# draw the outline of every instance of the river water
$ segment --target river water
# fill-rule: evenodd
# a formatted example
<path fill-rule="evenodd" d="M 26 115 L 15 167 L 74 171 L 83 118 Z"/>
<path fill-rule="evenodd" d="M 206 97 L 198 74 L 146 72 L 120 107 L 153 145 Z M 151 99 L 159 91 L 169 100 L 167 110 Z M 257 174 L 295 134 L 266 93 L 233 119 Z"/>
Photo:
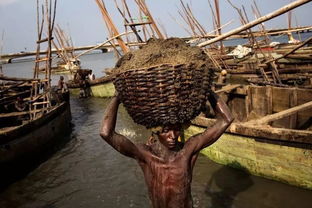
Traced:
<path fill-rule="evenodd" d="M 148 197 L 141 170 L 134 160 L 121 155 L 104 142 L 99 135 L 99 129 L 103 114 L 110 99 L 93 98 L 81 99 L 71 95 L 71 106 L 73 129 L 68 142 L 24 178 L 12 184 L 0 193 L 0 208 L 16 207 L 29 208 L 71 208 L 75 207 L 108 208 L 125 208 L 129 207 L 138 208 L 150 207 Z M 194 200 L 194 207 L 215 208 L 311 208 L 312 191 L 299 188 L 274 181 L 250 175 L 241 171 L 214 163 L 205 156 L 200 155 L 195 166 L 192 187 L 192 193 Z M 123 108 L 120 107 L 116 129 L 134 142 L 144 142 L 151 133 L 143 127 L 134 123 Z M 97 77 L 102 75 L 103 68 L 112 67 L 115 61 L 111 52 L 104 54 L 94 54 L 82 56 L 81 60 L 84 67 L 93 69 Z M 16 63 L 3 65 L 4 72 L 8 76 L 31 77 L 32 61 L 24 61 Z M 55 75 L 53 79 L 54 84 L 60 75 Z"/>

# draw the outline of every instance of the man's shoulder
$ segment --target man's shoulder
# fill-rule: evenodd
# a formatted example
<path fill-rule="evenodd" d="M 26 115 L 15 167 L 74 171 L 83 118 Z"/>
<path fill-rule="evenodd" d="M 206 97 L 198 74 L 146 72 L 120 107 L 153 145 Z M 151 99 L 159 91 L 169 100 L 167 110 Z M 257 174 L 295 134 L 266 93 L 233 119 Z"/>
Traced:
<path fill-rule="evenodd" d="M 155 145 L 154 144 L 144 143 L 141 143 L 137 144 L 138 147 L 143 150 L 147 151 L 152 152 L 153 149 Z"/>

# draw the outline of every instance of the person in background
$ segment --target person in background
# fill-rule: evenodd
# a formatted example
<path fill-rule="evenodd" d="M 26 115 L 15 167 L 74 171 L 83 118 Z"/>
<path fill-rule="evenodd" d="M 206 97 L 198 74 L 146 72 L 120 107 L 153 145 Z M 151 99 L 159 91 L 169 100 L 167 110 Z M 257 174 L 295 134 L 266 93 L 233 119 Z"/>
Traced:
<path fill-rule="evenodd" d="M 17 99 L 14 104 L 15 109 L 20 112 L 25 111 L 27 106 L 26 103 L 27 102 L 24 102 L 23 98 L 19 96 L 18 98 L 17 96 Z"/>
<path fill-rule="evenodd" d="M 58 82 L 58 90 L 59 90 L 63 93 L 67 91 L 68 90 L 67 87 L 66 82 L 65 84 L 64 77 L 62 76 L 60 76 L 60 78 Z"/>
<path fill-rule="evenodd" d="M 88 76 L 89 80 L 95 80 L 95 76 L 93 72 L 91 70 L 91 72 Z"/>
<path fill-rule="evenodd" d="M 193 202 L 191 192 L 192 172 L 199 153 L 204 148 L 209 146 L 218 140 L 232 122 L 233 118 L 227 105 L 212 91 L 209 94 L 208 99 L 213 109 L 218 117 L 215 124 L 211 128 L 207 128 L 203 133 L 192 136 L 185 142 L 180 142 L 178 139 L 181 134 L 182 128 L 182 124 L 167 125 L 160 127 L 156 134 L 155 142 L 150 140 L 145 144 L 135 144 L 129 139 L 115 131 L 118 107 L 120 103 L 118 96 L 113 97 L 105 112 L 100 131 L 100 136 L 117 151 L 126 156 L 135 159 L 142 169 L 152 205 L 155 208 L 189 208 L 193 207 Z"/>
<path fill-rule="evenodd" d="M 90 92 L 89 77 L 92 73 L 92 70 L 86 69 L 81 69 L 77 70 L 77 73 L 76 73 L 74 82 L 79 83 L 80 90 L 79 93 L 79 98 L 86 98 L 90 96 L 91 95 Z"/>

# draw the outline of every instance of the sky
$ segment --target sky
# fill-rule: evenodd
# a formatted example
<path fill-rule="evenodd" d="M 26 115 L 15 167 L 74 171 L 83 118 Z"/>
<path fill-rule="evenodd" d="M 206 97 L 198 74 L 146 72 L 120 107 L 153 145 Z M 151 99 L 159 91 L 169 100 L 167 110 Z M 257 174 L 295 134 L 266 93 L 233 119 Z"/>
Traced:
<path fill-rule="evenodd" d="M 34 51 L 37 34 L 36 23 L 36 0 L 0 0 L 0 47 L 2 42 L 3 54 L 24 51 Z M 94 0 L 58 0 L 57 5 L 56 24 L 58 24 L 71 36 L 75 46 L 93 45 L 105 41 L 108 36 L 106 28 L 99 9 Z M 163 24 L 169 37 L 181 37 L 189 35 L 170 17 L 173 16 L 182 24 L 182 20 L 179 16 L 178 12 L 181 8 L 180 0 L 145 0 L 155 20 Z M 189 4 L 195 16 L 208 32 L 213 30 L 211 13 L 209 7 L 208 0 L 184 0 L 184 2 Z M 220 0 L 221 23 L 225 24 L 232 21 L 230 25 L 225 26 L 222 30 L 225 32 L 240 26 L 239 18 L 237 13 L 226 0 Z M 311 26 L 312 12 L 312 1 L 298 8 L 293 11 L 293 26 Z M 257 4 L 262 15 L 272 12 L 277 9 L 290 3 L 292 0 L 256 0 Z M 122 19 L 114 5 L 114 0 L 104 0 L 108 11 L 119 29 L 120 33 L 124 32 Z M 275 28 L 288 28 L 287 15 L 283 15 L 265 23 L 266 29 Z M 232 0 L 231 2 L 238 7 L 244 5 L 250 21 L 254 19 L 251 10 L 251 6 L 254 0 Z M 135 16 L 137 10 L 134 6 L 134 0 L 127 0 L 133 15 Z"/>

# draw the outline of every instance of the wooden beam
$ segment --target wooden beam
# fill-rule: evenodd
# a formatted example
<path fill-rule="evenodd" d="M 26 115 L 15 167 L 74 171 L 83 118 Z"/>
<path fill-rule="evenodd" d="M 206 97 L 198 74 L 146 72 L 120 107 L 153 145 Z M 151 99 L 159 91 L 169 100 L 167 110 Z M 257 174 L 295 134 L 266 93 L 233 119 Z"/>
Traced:
<path fill-rule="evenodd" d="M 305 45 L 312 41 L 312 36 L 306 40 L 291 50 L 279 57 L 271 60 L 269 60 L 265 62 L 264 63 L 266 64 L 270 62 L 280 60 L 280 59 L 285 58 L 299 49 Z M 312 57 L 308 55 L 307 57 L 311 59 Z"/>
<path fill-rule="evenodd" d="M 30 113 L 29 111 L 24 111 L 20 112 L 17 112 L 3 113 L 0 114 L 0 118 L 3 118 L 14 117 L 26 115 Z"/>
<path fill-rule="evenodd" d="M 291 3 L 273 12 L 259 18 L 242 26 L 230 31 L 210 40 L 203 42 L 197 45 L 199 47 L 203 47 L 208 45 L 219 41 L 248 29 L 273 18 L 283 14 L 293 9 L 309 2 L 312 1 L 312 0 L 298 0 L 296 1 Z"/>
<path fill-rule="evenodd" d="M 238 124 L 240 123 L 234 123 L 236 124 L 230 126 L 229 132 L 232 133 L 246 136 L 250 137 L 254 137 L 255 139 L 259 138 L 271 140 L 275 140 L 287 142 L 299 143 L 312 144 L 311 138 L 312 136 L 312 131 L 304 130 L 298 130 L 283 128 L 275 128 L 268 125 L 264 126 L 259 126 L 249 125 L 244 123 Z"/>
<path fill-rule="evenodd" d="M 274 141 L 279 142 L 281 141 L 301 144 L 303 143 L 308 144 L 312 144 L 312 131 L 304 130 L 298 130 L 282 128 L 275 128 L 268 125 L 262 126 L 257 126 L 246 123 L 239 123 L 234 122 L 230 126 L 225 132 L 243 136 L 247 137 L 251 139 L 253 138 L 257 140 L 262 139 Z M 217 119 L 212 119 L 199 116 L 192 120 L 192 124 L 201 127 L 205 128 L 210 127 L 214 125 Z"/>
<path fill-rule="evenodd" d="M 289 103 L 290 107 L 293 107 L 298 105 L 298 95 L 297 88 L 294 88 L 290 94 L 290 98 Z M 294 129 L 297 127 L 298 113 L 295 113 L 289 117 L 289 128 Z"/>
<path fill-rule="evenodd" d="M 40 79 L 25 78 L 10 77 L 4 76 L 0 76 L 0 80 L 4 80 L 15 81 L 40 81 Z"/>
<path fill-rule="evenodd" d="M 242 86 L 241 84 L 237 84 L 231 85 L 232 84 L 228 85 L 227 85 L 223 87 L 219 90 L 216 90 L 215 93 L 229 92 Z"/>
<path fill-rule="evenodd" d="M 37 109 L 32 111 L 27 110 L 27 111 L 16 112 L 4 113 L 0 113 L 0 118 L 3 118 L 14 117 L 26 115 L 32 113 L 36 113 L 40 112 L 51 109 L 49 108 L 39 108 L 41 109 Z"/>
<path fill-rule="evenodd" d="M 300 111 L 306 110 L 312 108 L 312 101 L 305 103 L 301 105 L 293 107 L 283 111 L 270 115 L 268 115 L 260 119 L 256 120 L 252 120 L 247 123 L 254 124 L 266 124 L 273 121 L 289 116 Z"/>
<path fill-rule="evenodd" d="M 11 89 L 24 84 L 26 83 L 24 80 L 23 82 L 15 83 L 12 85 L 10 85 L 2 90 L 0 90 L 0 94 L 5 92 Z"/>

